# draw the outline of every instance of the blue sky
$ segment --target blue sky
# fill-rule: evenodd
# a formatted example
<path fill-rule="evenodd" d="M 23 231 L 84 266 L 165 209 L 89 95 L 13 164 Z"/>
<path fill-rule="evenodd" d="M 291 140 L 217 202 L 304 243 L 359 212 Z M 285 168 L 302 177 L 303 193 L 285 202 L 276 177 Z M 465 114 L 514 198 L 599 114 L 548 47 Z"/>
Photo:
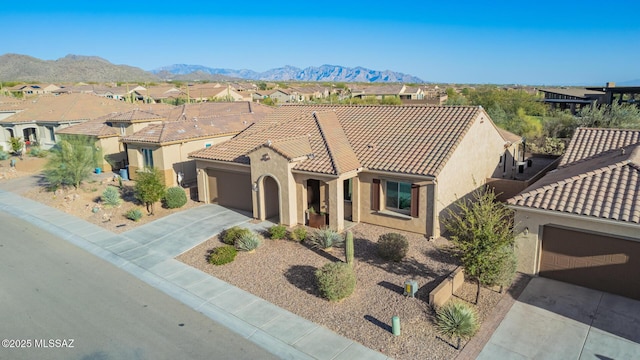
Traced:
<path fill-rule="evenodd" d="M 640 79 L 640 0 L 622 0 L 610 3 L 590 0 L 578 1 L 441 1 L 421 0 L 412 2 L 258 1 L 181 1 L 117 2 L 71 1 L 3 1 L 0 16 L 3 31 L 0 37 L 0 54 L 17 53 L 52 60 L 71 54 L 100 56 L 116 64 L 125 64 L 149 70 L 176 63 L 204 65 L 210 67 L 262 71 L 287 65 L 303 68 L 328 64 L 403 72 L 431 82 L 554 85 L 600 85 L 608 81 L 620 82 Z"/>

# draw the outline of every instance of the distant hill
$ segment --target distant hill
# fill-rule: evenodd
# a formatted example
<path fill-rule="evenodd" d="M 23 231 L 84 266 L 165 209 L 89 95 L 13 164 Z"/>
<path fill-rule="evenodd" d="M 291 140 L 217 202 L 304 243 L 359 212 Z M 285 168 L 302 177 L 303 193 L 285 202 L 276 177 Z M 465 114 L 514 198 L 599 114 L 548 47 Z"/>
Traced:
<path fill-rule="evenodd" d="M 240 70 L 216 68 L 211 68 L 199 65 L 174 64 L 150 71 L 165 80 L 177 80 L 182 76 L 195 73 L 225 76 L 230 78 L 256 80 L 275 81 L 300 81 L 323 82 L 331 81 L 334 82 L 366 82 L 379 83 L 392 82 L 415 83 L 424 83 L 425 81 L 414 76 L 388 70 L 383 71 L 379 71 L 358 67 L 352 68 L 335 65 L 323 65 L 319 67 L 308 67 L 304 69 L 300 69 L 292 66 L 287 66 L 266 71 L 261 73 L 246 69 Z"/>
<path fill-rule="evenodd" d="M 214 81 L 237 80 L 292 81 L 327 82 L 359 82 L 382 83 L 392 82 L 413 83 L 424 83 L 423 80 L 414 76 L 388 70 L 382 71 L 373 70 L 361 67 L 350 68 L 337 65 L 325 65 L 301 69 L 291 66 L 286 66 L 262 72 L 244 69 L 240 70 L 215 68 L 211 68 L 200 65 L 175 64 L 150 71 L 126 65 L 115 65 L 102 58 L 93 56 L 69 55 L 56 60 L 42 60 L 30 56 L 17 54 L 5 54 L 0 57 L 0 81 L 51 82 L 85 82 L 150 81 L 173 80 L 187 81 L 204 80 Z"/>
<path fill-rule="evenodd" d="M 25 55 L 13 54 L 0 55 L 0 81 L 50 82 L 75 82 L 88 81 L 103 82 L 126 81 L 159 81 L 159 77 L 142 69 L 126 65 L 115 65 L 106 60 L 99 57 L 89 56 L 69 55 L 56 60 L 43 60 Z"/>

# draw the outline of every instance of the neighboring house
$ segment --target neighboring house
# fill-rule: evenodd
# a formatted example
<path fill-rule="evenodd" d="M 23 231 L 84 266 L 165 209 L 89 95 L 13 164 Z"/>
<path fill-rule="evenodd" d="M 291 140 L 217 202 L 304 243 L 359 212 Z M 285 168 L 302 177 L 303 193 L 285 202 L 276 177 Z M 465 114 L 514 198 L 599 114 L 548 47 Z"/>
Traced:
<path fill-rule="evenodd" d="M 289 90 L 293 95 L 296 102 L 301 102 L 312 101 L 317 99 L 321 99 L 328 98 L 330 93 L 329 88 L 324 86 L 318 85 L 308 85 L 310 86 L 291 87 Z"/>
<path fill-rule="evenodd" d="M 59 129 L 100 117 L 110 113 L 126 111 L 135 107 L 134 105 L 119 101 L 88 94 L 73 93 L 64 95 L 45 95 L 34 98 L 26 102 L 27 109 L 0 120 L 0 125 L 6 129 L 14 136 L 23 139 L 27 148 L 35 143 L 45 149 L 51 148 L 57 141 L 55 134 Z"/>
<path fill-rule="evenodd" d="M 23 100 L 8 96 L 4 96 L 0 95 L 0 147 L 5 151 L 11 150 L 10 138 L 15 136 L 16 134 L 11 124 L 7 124 L 3 123 L 3 120 L 25 109 L 29 103 Z"/>
<path fill-rule="evenodd" d="M 58 130 L 56 134 L 58 138 L 62 138 L 66 135 L 88 137 L 96 150 L 100 150 L 102 155 L 101 161 L 96 166 L 107 172 L 113 171 L 123 167 L 125 155 L 122 145 L 119 141 L 120 137 L 119 130 L 108 125 L 104 122 L 113 115 L 107 115 L 107 116 L 93 120 L 88 121 Z"/>
<path fill-rule="evenodd" d="M 232 89 L 231 86 L 221 86 L 218 84 L 205 84 L 210 85 L 209 87 L 201 86 L 192 87 L 190 86 L 187 88 L 189 100 L 191 102 L 223 101 L 242 101 L 244 97 L 242 94 Z"/>
<path fill-rule="evenodd" d="M 591 107 L 596 103 L 603 103 L 604 99 L 605 93 L 601 91 L 591 90 L 584 88 L 543 88 L 538 90 L 544 93 L 544 103 L 549 104 L 551 109 L 566 110 L 570 110 L 572 114 L 576 114 L 585 106 Z"/>
<path fill-rule="evenodd" d="M 271 98 L 275 102 L 281 104 L 295 102 L 295 95 L 288 89 L 272 89 L 270 90 L 262 90 L 256 91 L 253 95 L 253 100 L 259 100 L 267 98 Z"/>
<path fill-rule="evenodd" d="M 147 103 L 159 103 L 163 101 L 174 100 L 174 99 L 183 98 L 186 100 L 187 94 L 181 90 L 175 87 L 171 86 L 154 86 L 143 90 L 142 89 L 134 90 L 133 94 L 136 100 L 140 100 Z"/>
<path fill-rule="evenodd" d="M 481 107 L 283 105 L 261 122 L 255 124 L 225 143 L 192 153 L 190 157 L 195 159 L 198 176 L 198 192 L 200 201 L 251 211 L 256 219 L 272 219 L 288 226 L 307 223 L 310 213 L 328 213 L 328 227 L 342 231 L 346 221 L 364 222 L 423 234 L 428 237 L 440 237 L 440 222 L 453 202 L 483 185 L 488 178 L 501 174 L 497 156 L 513 150 Z"/>
<path fill-rule="evenodd" d="M 374 97 L 379 100 L 389 97 L 394 97 L 403 100 L 423 100 L 425 97 L 425 91 L 420 87 L 415 87 L 402 84 L 394 84 L 390 85 L 373 85 L 364 87 L 354 88 L 351 89 L 351 96 L 354 98 Z"/>
<path fill-rule="evenodd" d="M 616 86 L 614 82 L 607 82 L 604 87 L 590 87 L 586 90 L 601 92 L 603 93 L 603 100 L 598 103 L 610 105 L 614 102 L 621 104 L 625 103 L 634 104 L 640 107 L 640 86 Z"/>
<path fill-rule="evenodd" d="M 153 167 L 161 171 L 168 186 L 195 184 L 196 178 L 195 161 L 188 158 L 188 153 L 214 145 L 227 140 L 249 126 L 262 120 L 266 115 L 274 110 L 270 107 L 249 102 L 213 102 L 209 103 L 186 104 L 171 110 L 164 115 L 164 120 L 147 126 L 121 139 L 126 147 L 130 175 L 134 180 L 138 171 L 142 171 L 147 167 Z"/>
<path fill-rule="evenodd" d="M 72 135 L 89 137 L 97 149 L 101 149 L 103 157 L 103 162 L 99 165 L 106 172 L 125 168 L 127 164 L 127 159 L 125 145 L 119 140 L 124 136 L 132 134 L 137 131 L 142 129 L 148 125 L 160 123 L 166 119 L 166 115 L 171 107 L 163 104 L 145 104 L 144 108 L 149 110 L 144 110 L 136 109 L 120 113 L 112 113 L 97 119 L 74 125 L 56 131 L 56 135 Z"/>
<path fill-rule="evenodd" d="M 515 211 L 515 220 L 517 235 L 518 270 L 525 273 L 534 274 L 630 297 L 640 300 L 640 278 L 636 275 L 640 270 L 640 130 L 578 128 L 575 133 L 557 170 L 551 172 L 508 202 Z"/>
<path fill-rule="evenodd" d="M 29 97 L 35 95 L 39 95 L 48 94 L 53 92 L 59 89 L 59 87 L 55 85 L 51 84 L 43 85 L 45 84 L 32 84 L 28 85 L 20 84 L 22 85 L 17 85 L 13 87 L 9 88 L 9 91 L 15 94 L 20 94 L 25 97 Z"/>

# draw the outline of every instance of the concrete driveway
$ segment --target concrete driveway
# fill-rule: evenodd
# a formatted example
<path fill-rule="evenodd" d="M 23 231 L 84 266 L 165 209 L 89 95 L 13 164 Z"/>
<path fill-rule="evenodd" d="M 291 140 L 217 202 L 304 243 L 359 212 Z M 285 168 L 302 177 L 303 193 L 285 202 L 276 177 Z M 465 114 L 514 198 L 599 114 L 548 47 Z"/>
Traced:
<path fill-rule="evenodd" d="M 527 287 L 512 307 L 481 352 L 477 359 L 593 359 L 598 360 L 617 359 L 637 359 L 640 355 L 640 301 L 539 277 L 531 280 Z"/>

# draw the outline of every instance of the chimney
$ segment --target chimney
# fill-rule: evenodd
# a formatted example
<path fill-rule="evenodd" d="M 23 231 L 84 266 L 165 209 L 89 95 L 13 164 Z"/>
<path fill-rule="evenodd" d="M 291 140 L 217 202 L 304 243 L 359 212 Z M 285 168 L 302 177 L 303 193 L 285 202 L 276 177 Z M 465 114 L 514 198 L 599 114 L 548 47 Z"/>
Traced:
<path fill-rule="evenodd" d="M 611 88 L 615 87 L 615 82 L 607 82 L 606 85 L 607 88 Z"/>

